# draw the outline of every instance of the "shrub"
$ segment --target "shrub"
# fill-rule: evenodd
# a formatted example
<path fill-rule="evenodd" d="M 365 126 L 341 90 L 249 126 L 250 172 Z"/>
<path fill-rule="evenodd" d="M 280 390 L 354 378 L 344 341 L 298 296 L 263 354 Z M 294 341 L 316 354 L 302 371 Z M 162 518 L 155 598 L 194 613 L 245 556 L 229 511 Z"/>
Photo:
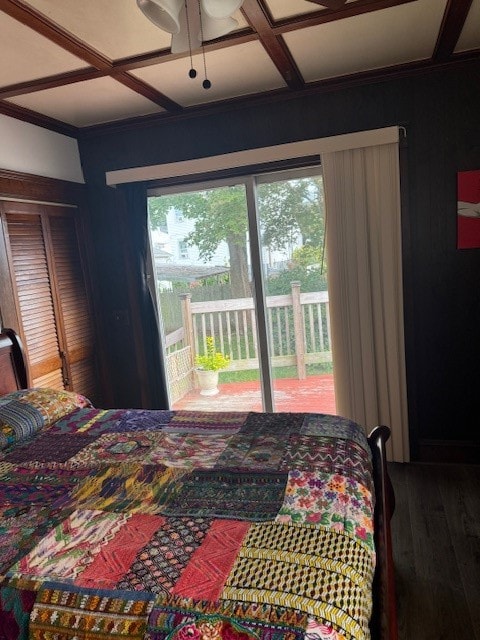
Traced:
<path fill-rule="evenodd" d="M 231 361 L 229 357 L 220 352 L 216 351 L 215 346 L 214 338 L 210 336 L 206 338 L 206 353 L 202 355 L 197 355 L 195 359 L 195 364 L 204 370 L 218 371 L 227 367 Z"/>

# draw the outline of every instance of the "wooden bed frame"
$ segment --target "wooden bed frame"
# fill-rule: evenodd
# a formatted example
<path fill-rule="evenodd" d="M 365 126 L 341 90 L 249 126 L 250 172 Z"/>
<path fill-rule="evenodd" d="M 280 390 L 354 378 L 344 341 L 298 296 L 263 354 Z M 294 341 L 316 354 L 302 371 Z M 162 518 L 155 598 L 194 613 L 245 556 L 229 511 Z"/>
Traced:
<path fill-rule="evenodd" d="M 390 436 L 390 429 L 385 426 L 377 426 L 367 438 L 372 452 L 373 472 L 376 500 L 374 518 L 375 530 L 374 534 L 377 554 L 377 563 L 373 587 L 373 611 L 370 625 L 372 640 L 398 640 L 396 609 L 394 572 L 391 538 L 390 522 L 394 509 L 394 493 L 387 470 L 385 444 Z M 14 330 L 4 328 L 0 334 L 0 396 L 27 387 L 27 373 L 23 348 L 20 340 Z"/>
<path fill-rule="evenodd" d="M 395 578 L 392 549 L 390 522 L 395 506 L 395 500 L 393 488 L 388 474 L 385 445 L 390 436 L 390 429 L 385 426 L 378 426 L 372 430 L 368 437 L 369 445 L 372 453 L 373 471 L 373 477 L 376 501 L 374 515 L 374 536 L 377 555 L 377 563 L 373 587 L 373 610 L 370 624 L 371 628 L 372 640 L 398 640 L 398 634 L 395 589 Z"/>
<path fill-rule="evenodd" d="M 18 336 L 13 330 L 4 328 L 0 334 L 0 396 L 22 388 L 26 388 L 27 384 L 27 378 L 26 361 L 22 344 Z"/>

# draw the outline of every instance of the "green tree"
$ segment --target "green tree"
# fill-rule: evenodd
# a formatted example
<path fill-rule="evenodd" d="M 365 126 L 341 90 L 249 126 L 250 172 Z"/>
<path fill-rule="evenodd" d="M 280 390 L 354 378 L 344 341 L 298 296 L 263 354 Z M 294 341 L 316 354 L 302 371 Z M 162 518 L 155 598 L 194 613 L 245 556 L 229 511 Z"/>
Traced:
<path fill-rule="evenodd" d="M 166 216 L 168 209 L 165 209 L 164 202 L 164 197 L 160 196 L 154 196 L 148 198 L 148 207 L 151 224 L 153 228 L 165 230 L 167 226 L 166 220 Z"/>
<path fill-rule="evenodd" d="M 295 266 L 308 267 L 313 265 L 319 267 L 323 272 L 323 247 L 319 246 L 309 245 L 308 244 L 295 248 L 292 255 L 293 260 L 292 261 Z"/>
<path fill-rule="evenodd" d="M 194 220 L 194 230 L 185 238 L 189 245 L 197 247 L 201 258 L 206 262 L 210 260 L 221 242 L 225 241 L 228 245 L 230 260 L 230 279 L 233 297 L 249 297 L 251 293 L 249 284 L 246 246 L 247 216 L 245 194 L 243 186 L 237 186 L 167 196 L 163 196 L 160 203 L 156 203 L 155 213 L 150 213 L 152 226 L 160 226 L 160 222 L 171 208 L 181 211 L 185 217 Z"/>
<path fill-rule="evenodd" d="M 245 190 L 241 184 L 229 187 L 215 188 L 197 192 L 163 196 L 149 199 L 154 201 L 150 207 L 151 226 L 160 228 L 165 225 L 167 212 L 172 208 L 181 211 L 184 216 L 194 221 L 194 230 L 185 238 L 189 244 L 198 248 L 200 256 L 205 262 L 209 261 L 222 241 L 227 242 L 230 258 L 230 279 L 233 297 L 249 297 L 251 293 L 248 277 L 248 267 L 246 246 L 248 226 Z M 322 247 L 324 233 L 323 210 L 323 192 L 320 178 L 314 177 L 275 182 L 259 185 L 258 196 L 263 245 L 273 250 L 284 250 L 292 246 L 300 236 L 304 245 Z"/>
<path fill-rule="evenodd" d="M 272 249 L 282 250 L 290 246 L 300 234 L 303 245 L 321 247 L 323 243 L 324 233 L 324 206 L 322 182 L 322 177 L 310 177 L 263 184 L 259 186 L 258 195 L 262 221 L 263 241 L 265 245 Z"/>

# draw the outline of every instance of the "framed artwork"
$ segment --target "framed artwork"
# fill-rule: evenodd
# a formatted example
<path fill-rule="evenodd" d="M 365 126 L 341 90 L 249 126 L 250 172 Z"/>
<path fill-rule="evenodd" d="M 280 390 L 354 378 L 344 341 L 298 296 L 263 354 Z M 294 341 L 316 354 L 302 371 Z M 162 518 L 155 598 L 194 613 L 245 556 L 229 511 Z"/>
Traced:
<path fill-rule="evenodd" d="M 472 248 L 480 248 L 480 170 L 475 170 L 471 171 L 458 172 L 457 177 L 457 248 L 461 249 Z"/>

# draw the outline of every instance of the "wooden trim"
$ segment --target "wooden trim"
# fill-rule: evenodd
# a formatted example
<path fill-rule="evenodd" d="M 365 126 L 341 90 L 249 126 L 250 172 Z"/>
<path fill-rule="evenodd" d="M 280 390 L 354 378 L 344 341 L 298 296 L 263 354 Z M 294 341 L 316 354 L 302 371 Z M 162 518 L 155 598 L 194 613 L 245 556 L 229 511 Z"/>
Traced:
<path fill-rule="evenodd" d="M 309 1 L 309 2 L 323 6 L 331 10 L 337 10 L 342 7 L 346 4 L 347 0 L 306 0 Z"/>
<path fill-rule="evenodd" d="M 442 71 L 453 68 L 460 69 L 472 63 L 477 63 L 480 58 L 480 50 L 458 54 L 447 61 L 440 61 L 424 60 L 406 63 L 369 71 L 361 72 L 320 81 L 308 84 L 302 92 L 302 95 L 307 95 L 345 89 L 370 83 L 375 83 L 416 76 L 434 72 Z"/>
<path fill-rule="evenodd" d="M 123 71 L 112 73 L 114 62 L 83 41 L 64 29 L 41 13 L 25 3 L 21 0 L 2 0 L 1 9 L 6 13 L 50 40 L 70 53 L 80 58 L 99 71 L 103 71 L 115 80 L 137 93 L 168 110 L 179 111 L 182 107 L 151 86 Z M 60 79 L 57 75 L 56 83 Z M 53 86 L 61 86 L 59 83 Z"/>
<path fill-rule="evenodd" d="M 261 43 L 265 50 L 280 73 L 288 87 L 294 90 L 303 88 L 304 81 L 298 68 L 289 50 L 281 37 L 274 34 L 269 20 L 263 8 L 257 0 L 244 0 L 241 10 L 248 23 L 257 33 Z"/>
<path fill-rule="evenodd" d="M 1 0 L 0 5 L 0 9 L 5 13 L 64 49 L 97 69 L 104 69 L 109 70 L 112 66 L 112 61 L 101 53 L 97 51 L 50 19 L 47 16 L 21 0 Z"/>
<path fill-rule="evenodd" d="M 447 6 L 444 13 L 442 22 L 434 51 L 432 58 L 435 60 L 440 61 L 448 59 L 453 53 L 461 33 L 472 4 L 472 0 L 448 0 Z"/>
<path fill-rule="evenodd" d="M 182 110 L 182 106 L 166 96 L 166 95 L 156 90 L 150 85 L 124 71 L 120 71 L 111 74 L 111 77 L 130 89 L 165 109 L 174 112 L 178 112 Z"/>
<path fill-rule="evenodd" d="M 167 61 L 188 57 L 188 51 L 173 55 L 168 48 L 112 61 L 100 54 L 87 44 L 74 36 L 21 0 L 1 0 L 0 9 L 88 63 L 98 70 L 103 70 L 108 74 L 113 70 L 126 71 Z M 290 31 L 299 29 L 407 3 L 415 0 L 359 0 L 336 9 L 327 9 L 274 22 L 264 0 L 245 0 L 242 10 L 249 6 L 247 21 L 252 19 L 253 27 L 258 33 L 254 33 L 250 30 L 243 30 L 227 35 L 205 44 L 205 51 L 207 52 L 259 39 L 265 29 L 277 36 Z M 59 74 L 58 79 L 64 76 L 69 84 L 69 74 Z M 338 0 L 329 0 L 334 1 L 338 4 Z"/>
<path fill-rule="evenodd" d="M 5 256 L 8 267 L 9 280 L 5 281 L 6 290 L 9 296 L 13 297 L 13 301 L 15 312 L 15 325 L 10 321 L 10 325 L 13 329 L 21 338 L 24 344 L 26 344 L 25 336 L 23 330 L 22 316 L 19 302 L 19 298 L 13 263 L 13 259 L 9 237 L 8 226 L 6 217 L 8 212 L 8 203 L 0 201 L 0 213 L 2 224 L 2 231 L 5 244 Z M 25 368 L 27 379 L 26 387 L 32 387 L 32 369 L 30 363 L 29 355 L 27 351 L 23 351 L 23 355 L 25 360 Z M 9 309 L 9 314 L 13 312 Z"/>
<path fill-rule="evenodd" d="M 114 62 L 22 0 L 0 0 L 0 10 L 27 26 L 93 67 L 12 85 L 0 91 L 0 113 L 69 135 L 75 136 L 79 133 L 76 127 L 11 103 L 3 103 L 2 99 L 98 78 L 108 76 L 170 112 L 179 113 L 182 109 L 181 105 L 149 85 L 125 72 L 134 69 L 189 56 L 188 52 L 173 54 L 168 50 L 161 50 L 118 60 Z M 409 0 L 362 0 L 336 8 L 332 8 L 274 23 L 264 0 L 245 0 L 242 10 L 255 33 L 245 30 L 225 36 L 205 45 L 206 52 L 232 46 L 244 42 L 259 40 L 291 90 L 301 90 L 305 83 L 295 61 L 281 35 L 286 32 L 413 1 Z M 329 5 L 339 5 L 343 0 L 330 0 Z"/>
<path fill-rule="evenodd" d="M 86 184 L 73 182 L 46 177 L 39 176 L 32 174 L 0 169 L 0 198 L 5 197 L 29 200 L 55 203 L 79 205 L 85 202 L 86 196 Z"/>
<path fill-rule="evenodd" d="M 164 61 L 188 57 L 189 53 L 172 54 L 168 49 L 160 50 L 113 61 L 102 55 L 86 43 L 62 28 L 43 14 L 21 0 L 1 0 L 0 5 L 1 10 L 86 62 L 98 70 L 104 70 L 108 73 L 113 69 L 126 71 L 132 69 L 159 63 Z M 273 22 L 264 0 L 245 0 L 242 10 L 250 4 L 249 14 L 253 19 L 254 28 L 261 32 L 267 25 L 275 36 L 294 30 L 320 24 L 411 2 L 416 0 L 358 0 L 353 3 L 344 4 L 340 8 L 319 10 L 319 11 Z M 205 52 L 259 39 L 257 35 L 248 30 L 242 30 L 205 44 Z M 329 0 L 338 4 L 344 0 Z M 256 24 L 262 25 L 257 29 Z"/>
<path fill-rule="evenodd" d="M 421 462 L 436 463 L 475 464 L 480 464 L 480 442 L 468 441 L 449 441 L 420 439 L 416 448 L 417 455 L 415 461 Z"/>
<path fill-rule="evenodd" d="M 13 103 L 1 100 L 0 103 L 0 114 L 6 115 L 17 119 L 26 122 L 39 126 L 61 134 L 76 138 L 79 132 L 78 128 L 74 126 L 32 110 L 17 105 Z"/>
<path fill-rule="evenodd" d="M 479 59 L 480 51 L 452 54 L 472 0 L 449 0 L 434 57 L 430 59 L 306 84 L 289 50 L 281 36 L 288 32 L 337 20 L 406 4 L 416 0 L 360 0 L 345 3 L 341 0 L 310 0 L 315 4 L 329 7 L 311 13 L 274 21 L 264 0 L 245 0 L 243 10 L 255 33 L 249 28 L 205 44 L 205 52 L 259 40 L 281 74 L 288 88 L 185 108 L 148 84 L 125 72 L 131 70 L 189 56 L 187 51 L 176 55 L 165 49 L 112 61 L 64 29 L 22 0 L 0 0 L 0 9 L 89 64 L 88 68 L 4 87 L 0 92 L 0 113 L 73 137 L 78 137 L 82 132 L 98 134 L 104 131 L 120 131 L 126 128 L 159 122 L 169 118 L 189 117 L 251 106 L 346 88 L 370 82 L 377 82 L 443 68 L 445 64 L 458 63 Z M 93 79 L 100 77 L 109 77 L 166 109 L 163 113 L 125 119 L 120 121 L 79 128 L 1 99 Z"/>
<path fill-rule="evenodd" d="M 293 18 L 287 18 L 277 21 L 272 28 L 273 32 L 278 35 L 282 34 L 302 28 L 310 27 L 375 11 L 407 4 L 417 0 L 357 0 L 356 2 L 348 3 L 338 9 L 326 9 L 316 12 L 296 16 Z"/>
<path fill-rule="evenodd" d="M 189 58 L 189 51 L 182 52 L 173 54 L 169 48 L 127 57 L 119 59 L 113 62 L 113 69 L 126 71 L 154 65 L 170 61 Z M 258 40 L 258 36 L 250 29 L 245 29 L 205 43 L 204 46 L 205 53 L 220 50 L 225 48 Z"/>
<path fill-rule="evenodd" d="M 91 80 L 109 75 L 107 71 L 102 71 L 91 68 L 85 70 L 68 72 L 6 86 L 0 89 L 0 100 L 36 92 L 67 85 Z"/>
<path fill-rule="evenodd" d="M 9 247 L 7 244 L 6 222 L 3 213 L 3 204 L 0 199 L 0 315 L 2 325 L 14 328 L 18 328 L 20 324 L 18 313 L 18 309 L 12 283 L 12 276 L 8 251 Z"/>
<path fill-rule="evenodd" d="M 115 80 L 137 93 L 169 110 L 177 111 L 182 108 L 176 103 L 140 80 L 123 71 L 112 73 L 113 67 L 112 61 L 89 45 L 51 20 L 43 14 L 20 0 L 2 0 L 0 7 L 6 13 L 72 54 L 83 60 L 96 69 L 107 73 Z M 57 84 L 53 86 L 61 86 Z"/>
<path fill-rule="evenodd" d="M 294 91 L 283 89 L 242 97 L 186 108 L 180 114 L 163 113 L 129 118 L 121 121 L 83 127 L 78 133 L 79 138 L 97 137 L 98 135 L 116 133 L 144 126 L 149 127 L 157 123 L 177 121 L 204 116 L 223 114 L 229 111 L 292 100 L 312 95 L 318 95 L 334 91 L 344 90 L 356 86 L 376 83 L 451 69 L 461 69 L 477 63 L 480 58 L 480 50 L 473 53 L 458 54 L 449 61 L 434 63 L 430 60 L 403 64 L 391 67 L 334 78 L 305 85 L 302 90 Z"/>
<path fill-rule="evenodd" d="M 377 561 L 373 585 L 373 606 L 371 624 L 372 640 L 398 640 L 398 631 L 395 586 L 395 574 L 394 570 L 390 522 L 395 506 L 395 497 L 387 469 L 385 445 L 390 436 L 390 429 L 385 426 L 378 426 L 369 434 L 368 439 L 372 455 L 373 471 L 373 477 L 375 492 L 374 533 Z"/>

